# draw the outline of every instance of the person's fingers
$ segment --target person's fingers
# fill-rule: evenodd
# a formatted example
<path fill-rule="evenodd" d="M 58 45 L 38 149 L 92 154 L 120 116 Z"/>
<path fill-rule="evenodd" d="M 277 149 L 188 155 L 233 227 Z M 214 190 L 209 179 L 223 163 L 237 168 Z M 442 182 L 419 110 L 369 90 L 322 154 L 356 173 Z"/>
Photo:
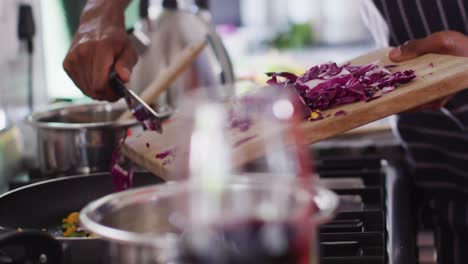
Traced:
<path fill-rule="evenodd" d="M 424 104 L 426 105 L 419 106 L 417 107 L 404 112 L 405 113 L 416 113 L 426 111 L 436 111 L 435 107 L 431 104 Z"/>
<path fill-rule="evenodd" d="M 413 40 L 409 41 L 401 46 L 394 49 L 389 53 L 389 58 L 393 61 L 400 62 L 412 59 L 420 56 L 430 52 L 435 49 L 437 44 L 429 41 L 426 39 L 422 39 L 418 40 Z"/>
<path fill-rule="evenodd" d="M 407 111 L 404 112 L 406 113 L 413 113 L 425 111 L 437 111 L 444 107 L 453 96 L 449 96 L 429 103 L 427 104 L 422 105 Z"/>
<path fill-rule="evenodd" d="M 457 51 L 456 46 L 457 39 L 461 38 L 460 33 L 448 31 L 435 33 L 423 39 L 411 40 L 407 42 L 399 47 L 392 49 L 389 54 L 389 58 L 393 61 L 400 62 L 415 58 L 423 55 L 429 53 L 438 53 L 455 55 Z"/>
<path fill-rule="evenodd" d="M 117 74 L 118 74 L 122 81 L 126 83 L 130 81 L 130 78 L 131 72 L 133 68 L 137 62 L 138 58 L 136 51 L 133 48 L 130 43 L 128 43 L 121 54 L 116 61 L 115 66 L 115 70 Z"/>
<path fill-rule="evenodd" d="M 109 83 L 108 82 L 98 94 L 97 96 L 102 99 L 99 100 L 104 100 L 112 102 L 118 101 L 121 97 L 121 96 L 114 92 L 113 91 L 113 90 Z"/>
<path fill-rule="evenodd" d="M 84 72 L 79 70 L 78 69 L 77 65 L 81 65 L 85 68 L 85 65 L 83 65 L 81 63 L 78 58 L 78 54 L 75 50 L 71 50 L 67 55 L 63 63 L 63 68 L 67 74 L 68 74 L 75 85 L 86 95 L 90 97 L 92 96 L 90 90 L 86 84 L 84 74 Z"/>
<path fill-rule="evenodd" d="M 93 99 L 115 101 L 121 98 L 113 92 L 109 84 L 109 76 L 113 66 L 116 70 L 123 81 L 128 82 L 130 78 L 130 74 L 132 67 L 136 64 L 137 58 L 136 52 L 132 48 L 127 35 L 125 31 L 115 31 L 108 35 L 103 39 L 96 40 L 84 38 L 76 40 L 63 62 L 63 67 L 73 81 L 85 94 Z"/>
<path fill-rule="evenodd" d="M 116 51 L 112 50 L 105 50 L 106 48 L 109 49 L 109 47 L 105 45 L 101 45 L 96 47 L 95 53 L 97 58 L 89 58 L 92 62 L 92 66 L 88 73 L 91 77 L 91 86 L 95 95 L 94 99 L 106 100 L 112 93 L 109 92 L 110 88 L 108 82 L 109 84 L 109 78 L 112 65 L 116 56 Z"/>
<path fill-rule="evenodd" d="M 452 96 L 449 96 L 436 101 L 432 103 L 433 108 L 431 109 L 435 110 L 439 110 L 444 107 L 445 107 L 445 105 L 453 98 L 453 94 Z"/>
<path fill-rule="evenodd" d="M 85 94 L 94 99 L 98 99 L 94 89 L 93 84 L 93 77 L 92 73 L 93 65 L 93 60 L 89 54 L 94 54 L 94 47 L 89 44 L 85 44 L 78 47 L 77 50 L 78 58 L 78 62 L 74 70 L 79 74 L 79 79 L 81 80 L 82 86 L 78 87 L 82 90 L 85 90 Z"/>
<path fill-rule="evenodd" d="M 437 100 L 430 103 L 422 106 L 421 109 L 429 110 L 434 111 L 440 110 L 441 108 L 445 106 L 446 102 L 445 99 L 439 99 L 441 100 Z"/>

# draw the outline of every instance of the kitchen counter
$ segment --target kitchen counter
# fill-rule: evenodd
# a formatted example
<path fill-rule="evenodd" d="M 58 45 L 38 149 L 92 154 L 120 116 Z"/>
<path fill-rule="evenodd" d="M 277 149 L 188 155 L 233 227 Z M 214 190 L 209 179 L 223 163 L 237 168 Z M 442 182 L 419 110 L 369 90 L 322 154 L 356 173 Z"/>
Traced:
<path fill-rule="evenodd" d="M 281 71 L 288 70 L 300 73 L 306 71 L 311 67 L 318 64 L 330 62 L 344 63 L 354 58 L 376 49 L 374 43 L 366 41 L 358 43 L 343 45 L 315 45 L 307 48 L 294 50 L 281 50 L 264 48 L 253 51 L 250 50 L 248 38 L 254 38 L 249 36 L 241 30 L 237 35 L 226 37 L 223 40 L 231 56 L 236 74 L 240 79 L 254 77 L 259 81 L 265 81 L 266 77 L 264 76 L 265 72 L 281 70 Z"/>

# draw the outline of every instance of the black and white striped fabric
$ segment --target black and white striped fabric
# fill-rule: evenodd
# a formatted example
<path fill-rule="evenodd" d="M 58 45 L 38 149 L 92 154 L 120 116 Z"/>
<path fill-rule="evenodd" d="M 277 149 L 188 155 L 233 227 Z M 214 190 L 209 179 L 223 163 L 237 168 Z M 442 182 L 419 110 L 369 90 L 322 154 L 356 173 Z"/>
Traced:
<path fill-rule="evenodd" d="M 390 36 L 391 44 L 396 45 L 402 44 L 408 40 L 418 38 L 422 38 L 435 32 L 446 30 L 455 30 L 461 32 L 468 32 L 468 1 L 464 0 L 374 0 L 375 4 L 386 20 L 390 27 Z"/>
<path fill-rule="evenodd" d="M 419 222 L 432 225 L 435 232 L 438 251 L 438 262 L 445 264 L 468 264 L 468 258 L 468 90 L 456 95 L 445 108 L 437 112 L 427 112 L 399 115 L 397 121 L 398 133 L 407 151 L 416 189 L 414 195 L 419 207 L 418 214 Z M 468 0 L 373 0 L 379 10 L 389 26 L 390 40 L 391 45 L 399 45 L 411 39 L 422 38 L 438 31 L 453 30 L 468 34 Z"/>

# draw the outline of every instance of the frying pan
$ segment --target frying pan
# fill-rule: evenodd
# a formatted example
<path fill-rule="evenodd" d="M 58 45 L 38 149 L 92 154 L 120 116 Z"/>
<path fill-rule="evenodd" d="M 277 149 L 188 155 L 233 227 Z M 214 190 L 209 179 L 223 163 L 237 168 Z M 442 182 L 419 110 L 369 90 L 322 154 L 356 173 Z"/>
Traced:
<path fill-rule="evenodd" d="M 69 177 L 50 180 L 26 186 L 12 191 L 0 196 L 0 263 L 34 263 L 106 263 L 103 255 L 108 244 L 99 238 L 52 238 L 53 234 L 60 229 L 61 222 L 69 213 L 79 211 L 90 202 L 109 194 L 113 192 L 112 179 L 108 172 L 90 175 Z M 138 187 L 161 183 L 164 182 L 159 178 L 149 173 L 135 173 L 134 186 Z M 18 228 L 22 228 L 25 232 L 17 232 Z M 45 255 L 48 262 L 43 262 Z M 48 234 L 42 231 L 47 228 Z"/>

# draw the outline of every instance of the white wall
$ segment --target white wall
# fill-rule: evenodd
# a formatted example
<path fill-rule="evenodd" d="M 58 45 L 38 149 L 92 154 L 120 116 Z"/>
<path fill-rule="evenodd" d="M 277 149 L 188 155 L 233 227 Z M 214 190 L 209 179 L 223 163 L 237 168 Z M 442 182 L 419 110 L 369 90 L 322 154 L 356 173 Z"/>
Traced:
<path fill-rule="evenodd" d="M 34 42 L 35 53 L 33 59 L 33 78 L 34 100 L 36 104 L 36 109 L 46 105 L 48 98 L 46 88 L 44 66 L 43 41 L 43 28 L 40 23 L 41 15 L 39 6 L 41 0 L 32 0 L 28 1 L 16 1 L 8 8 L 10 13 L 8 19 L 12 23 L 9 25 L 10 33 L 4 36 L 7 40 L 15 48 L 8 48 L 9 55 L 9 59 L 0 63 L 0 102 L 3 108 L 6 108 L 9 118 L 13 121 L 17 121 L 22 119 L 28 114 L 27 103 L 28 77 L 28 59 L 24 46 L 17 41 L 17 33 L 18 10 L 17 3 L 24 2 L 30 2 L 33 6 L 33 10 L 36 21 L 36 29 L 37 33 Z"/>
<path fill-rule="evenodd" d="M 85 96 L 76 87 L 66 74 L 62 67 L 63 60 L 68 51 L 70 43 L 66 26 L 66 21 L 60 0 L 34 0 L 41 2 L 41 10 L 44 15 L 42 16 L 41 20 L 44 30 L 43 42 L 44 42 L 45 65 L 48 95 L 52 98 L 77 98 Z"/>

